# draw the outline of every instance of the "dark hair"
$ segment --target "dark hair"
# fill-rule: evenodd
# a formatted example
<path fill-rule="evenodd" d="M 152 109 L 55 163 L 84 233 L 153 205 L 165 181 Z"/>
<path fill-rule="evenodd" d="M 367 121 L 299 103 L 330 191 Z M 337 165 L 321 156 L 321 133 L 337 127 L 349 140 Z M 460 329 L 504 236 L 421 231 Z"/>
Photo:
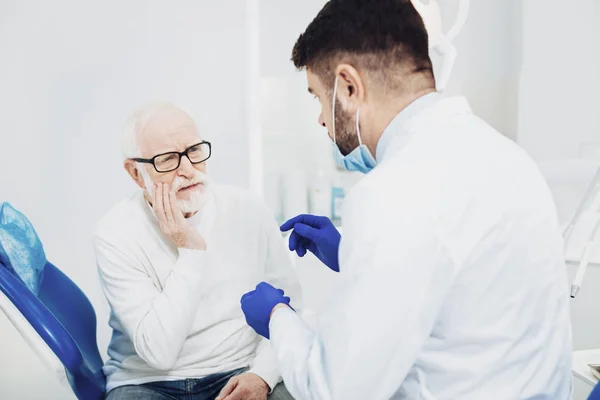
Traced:
<path fill-rule="evenodd" d="M 322 77 L 333 78 L 335 63 L 348 62 L 358 67 L 363 67 L 373 72 L 381 74 L 386 81 L 390 82 L 389 74 L 395 74 L 388 68 L 408 67 L 408 73 L 427 73 L 433 79 L 432 63 L 429 56 L 428 37 L 422 18 L 409 0 L 330 0 L 309 25 L 304 33 L 300 35 L 293 49 L 292 60 L 297 69 L 309 68 Z"/>

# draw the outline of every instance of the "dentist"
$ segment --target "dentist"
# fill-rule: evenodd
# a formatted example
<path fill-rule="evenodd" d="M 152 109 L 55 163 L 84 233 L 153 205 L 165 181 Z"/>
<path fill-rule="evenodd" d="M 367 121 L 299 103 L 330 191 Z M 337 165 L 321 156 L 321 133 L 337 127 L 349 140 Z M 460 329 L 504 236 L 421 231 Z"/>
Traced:
<path fill-rule="evenodd" d="M 331 269 L 340 273 L 341 289 L 332 293 L 314 328 L 309 327 L 293 309 L 294 299 L 263 281 L 240 299 L 248 324 L 272 343 L 287 388 L 296 399 L 350 400 L 395 399 L 569 399 L 571 394 L 571 336 L 568 287 L 562 251 L 563 243 L 551 194 L 535 164 L 522 149 L 474 115 L 464 97 L 443 97 L 436 89 L 425 26 L 420 15 L 409 0 L 333 0 L 327 3 L 295 44 L 292 60 L 297 68 L 306 69 L 309 91 L 318 98 L 323 108 L 318 122 L 328 129 L 338 164 L 367 174 L 348 194 L 343 215 L 344 239 L 327 218 L 302 214 L 281 226 L 282 231 L 292 230 L 288 246 L 301 257 L 310 251 Z"/>

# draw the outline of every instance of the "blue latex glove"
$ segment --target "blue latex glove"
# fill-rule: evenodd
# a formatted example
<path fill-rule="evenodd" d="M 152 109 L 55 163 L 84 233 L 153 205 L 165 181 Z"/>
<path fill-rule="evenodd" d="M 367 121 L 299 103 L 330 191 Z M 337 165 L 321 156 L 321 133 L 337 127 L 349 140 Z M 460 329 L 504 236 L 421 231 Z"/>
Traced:
<path fill-rule="evenodd" d="M 273 308 L 278 304 L 282 303 L 289 306 L 291 298 L 284 296 L 284 290 L 277 289 L 265 282 L 262 282 L 257 285 L 255 290 L 249 292 L 243 295 L 241 299 L 241 307 L 246 319 L 247 324 L 255 330 L 260 335 L 269 339 L 269 326 L 270 318 Z"/>
<path fill-rule="evenodd" d="M 303 257 L 308 250 L 333 271 L 339 272 L 339 264 L 338 253 L 341 236 L 339 232 L 333 224 L 328 218 L 324 217 L 306 214 L 301 214 L 289 220 L 282 225 L 280 229 L 285 232 L 293 229 L 289 239 L 289 249 L 296 252 L 299 257 Z"/>

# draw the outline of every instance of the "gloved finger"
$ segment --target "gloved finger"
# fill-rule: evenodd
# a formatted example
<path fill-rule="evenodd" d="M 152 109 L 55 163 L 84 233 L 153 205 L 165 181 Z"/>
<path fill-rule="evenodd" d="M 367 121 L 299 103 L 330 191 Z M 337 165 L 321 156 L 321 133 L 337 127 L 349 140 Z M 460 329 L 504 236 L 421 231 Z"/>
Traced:
<path fill-rule="evenodd" d="M 312 243 L 308 240 L 300 237 L 296 250 L 297 255 L 300 257 L 304 257 L 307 251 L 307 247 Z"/>
<path fill-rule="evenodd" d="M 281 225 L 280 230 L 284 232 L 288 231 L 293 228 L 297 223 L 301 223 L 309 225 L 318 228 L 322 226 L 324 217 L 321 217 L 309 214 L 301 214 L 297 216 L 290 219 Z"/>
<path fill-rule="evenodd" d="M 302 249 L 302 257 L 304 257 L 308 251 L 307 252 L 306 247 L 303 246 Z"/>
<path fill-rule="evenodd" d="M 319 230 L 312 227 L 308 225 L 301 223 L 296 223 L 294 226 L 294 232 L 304 238 L 309 239 L 314 242 L 314 241 L 318 241 L 321 235 L 320 234 Z"/>
<path fill-rule="evenodd" d="M 277 290 L 280 294 L 282 297 L 284 295 L 284 291 L 281 289 L 277 289 Z"/>
<path fill-rule="evenodd" d="M 283 232 L 290 231 L 288 230 L 292 229 L 297 222 L 300 222 L 305 219 L 308 215 L 309 214 L 300 214 L 290 219 L 285 222 L 280 226 L 280 230 Z"/>
<path fill-rule="evenodd" d="M 297 253 L 298 257 L 304 257 L 305 253 L 306 255 L 306 251 L 303 247 L 299 246 L 296 250 L 296 255 Z"/>
<path fill-rule="evenodd" d="M 309 239 L 298 235 L 299 239 L 298 241 L 299 245 L 305 249 L 306 249 L 313 243 L 312 240 Z"/>
<path fill-rule="evenodd" d="M 275 288 L 271 285 L 265 282 L 261 282 L 256 286 L 256 290 L 264 291 L 265 290 L 275 290 Z"/>
<path fill-rule="evenodd" d="M 283 297 L 283 301 L 285 304 L 289 304 L 291 300 L 290 297 L 285 296 Z"/>
<path fill-rule="evenodd" d="M 316 255 L 317 249 L 315 242 L 310 242 L 308 246 L 306 246 L 306 249 L 312 253 Z"/>
<path fill-rule="evenodd" d="M 298 235 L 293 234 L 295 235 L 295 247 L 292 251 L 296 250 L 296 252 L 299 256 L 303 256 L 306 252 L 306 247 L 310 245 L 310 241 Z"/>
<path fill-rule="evenodd" d="M 298 243 L 301 238 L 296 232 L 292 232 L 289 239 L 289 250 L 292 251 L 296 250 L 298 246 Z"/>
<path fill-rule="evenodd" d="M 251 291 L 246 293 L 241 297 L 240 302 L 241 303 L 242 303 L 247 300 L 251 297 L 253 296 L 254 292 L 255 291 Z"/>

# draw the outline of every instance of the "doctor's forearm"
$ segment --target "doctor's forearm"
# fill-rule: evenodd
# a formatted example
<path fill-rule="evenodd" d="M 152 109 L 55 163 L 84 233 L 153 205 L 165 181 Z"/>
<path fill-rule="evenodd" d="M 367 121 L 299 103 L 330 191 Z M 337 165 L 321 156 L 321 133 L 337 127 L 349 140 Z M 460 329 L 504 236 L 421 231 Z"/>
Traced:
<path fill-rule="evenodd" d="M 290 393 L 297 399 L 318 399 L 327 400 L 331 399 L 329 384 L 326 379 L 324 353 L 318 337 L 299 315 L 286 306 L 274 310 L 270 324 L 270 334 L 271 344 L 276 353 L 279 367 L 286 386 Z"/>

